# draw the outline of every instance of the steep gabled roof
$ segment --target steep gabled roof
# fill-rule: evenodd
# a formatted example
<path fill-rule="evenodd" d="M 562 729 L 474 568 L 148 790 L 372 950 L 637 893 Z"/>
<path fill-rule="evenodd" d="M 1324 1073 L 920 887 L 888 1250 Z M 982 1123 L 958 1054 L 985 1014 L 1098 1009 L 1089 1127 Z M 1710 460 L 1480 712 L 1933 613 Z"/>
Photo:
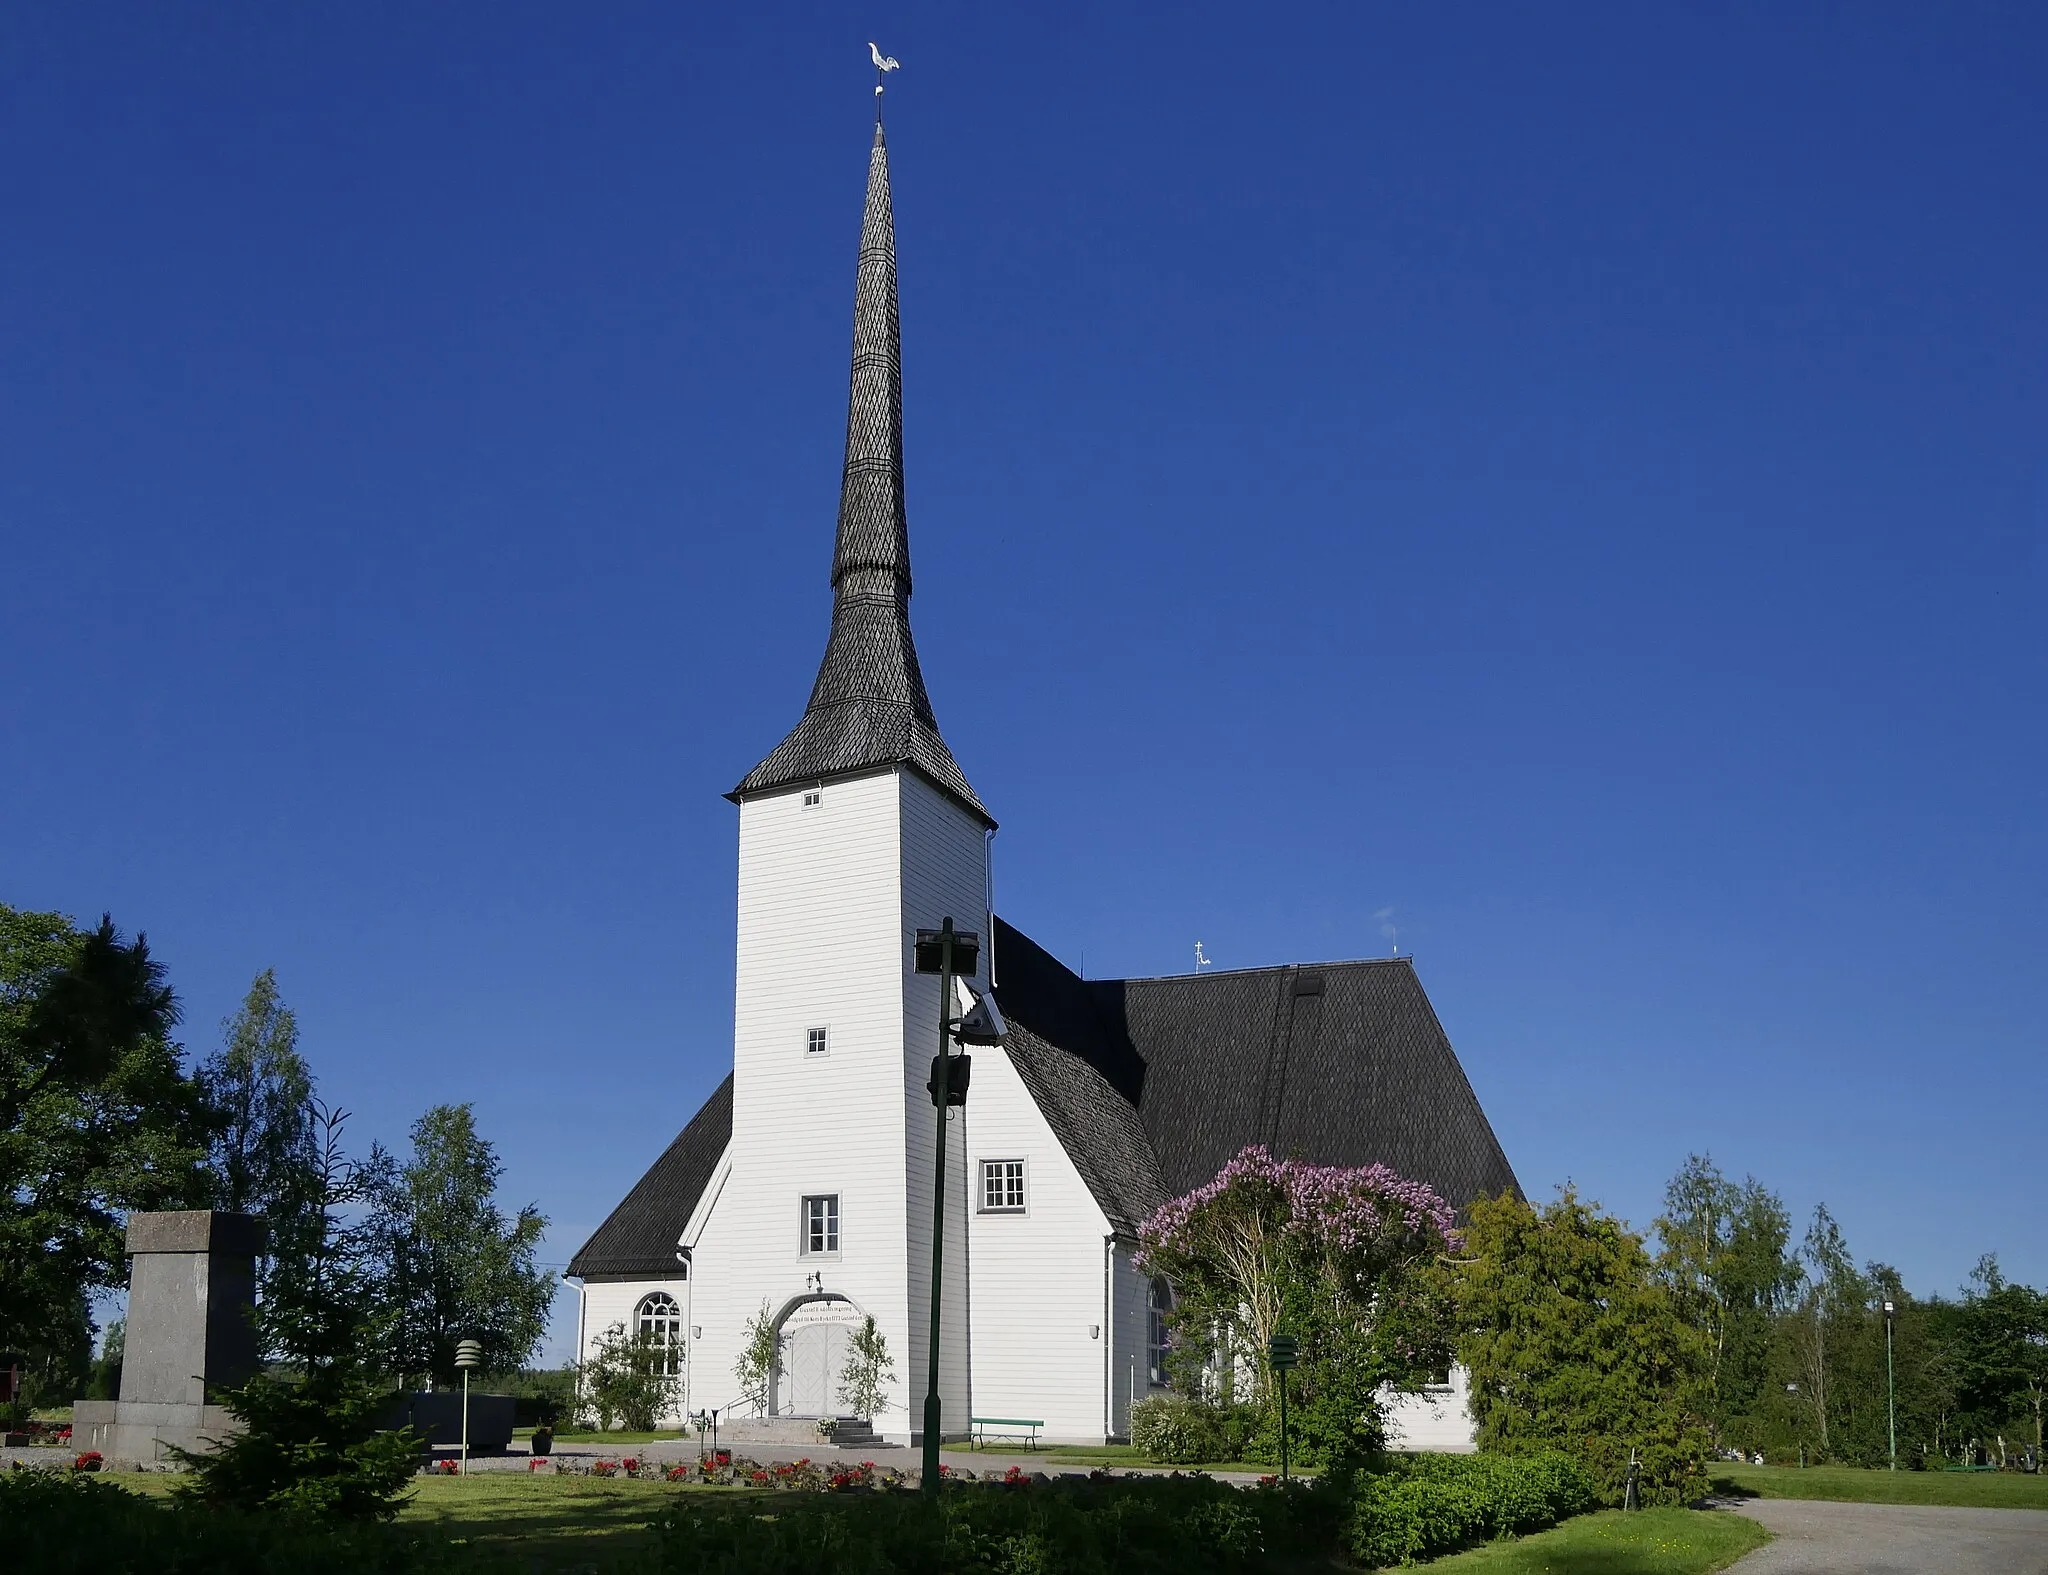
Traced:
<path fill-rule="evenodd" d="M 1325 1164 L 1382 1164 L 1430 1184 L 1457 1208 L 1518 1184 L 1408 959 L 1344 962 L 1134 980 L 1081 980 L 1015 928 L 997 918 L 994 939 L 996 996 L 1013 1026 L 1012 1059 L 1104 1211 L 1120 1229 L 1130 1229 L 1150 1206 L 1203 1184 L 1247 1144 Z"/>
<path fill-rule="evenodd" d="M 1130 1235 L 1158 1205 L 1209 1180 L 1236 1152 L 1255 1142 L 1282 1156 L 1343 1165 L 1379 1163 L 1429 1184 L 1461 1211 L 1477 1197 L 1521 1190 L 1409 960 L 1352 961 L 1132 980 L 1082 980 L 1015 928 L 996 917 L 993 950 L 997 998 L 1012 1027 L 1005 1052 L 1114 1230 Z M 730 1075 L 575 1257 L 571 1275 L 674 1275 L 677 1243 L 731 1139 L 733 1079 Z"/>
<path fill-rule="evenodd" d="M 727 795 L 734 799 L 898 763 L 910 766 L 990 825 L 994 824 L 940 736 L 912 639 L 908 607 L 912 587 L 904 488 L 900 338 L 893 216 L 885 138 L 878 118 L 872 145 L 857 277 L 846 445 L 831 581 L 835 598 L 829 640 L 805 715 L 794 730 Z"/>
<path fill-rule="evenodd" d="M 677 1277 L 679 1239 L 731 1140 L 734 1077 L 729 1073 L 689 1123 L 571 1260 L 567 1273 L 573 1276 Z"/>
<path fill-rule="evenodd" d="M 1021 1080 L 1114 1229 L 1127 1235 L 1172 1195 L 1165 1189 L 1152 1144 L 1134 1107 L 1090 1060 L 1054 1045 L 1020 1023 L 1013 1023 L 1004 1047 Z"/>

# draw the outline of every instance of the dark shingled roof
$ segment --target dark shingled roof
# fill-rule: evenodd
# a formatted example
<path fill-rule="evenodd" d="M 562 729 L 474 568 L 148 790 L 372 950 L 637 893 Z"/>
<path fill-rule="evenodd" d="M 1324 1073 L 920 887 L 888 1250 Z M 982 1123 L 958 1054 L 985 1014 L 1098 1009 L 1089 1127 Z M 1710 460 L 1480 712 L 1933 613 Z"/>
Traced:
<path fill-rule="evenodd" d="M 1011 1063 L 1114 1229 L 1129 1235 L 1160 1204 L 1208 1181 L 1241 1149 L 1256 1142 L 1277 1155 L 1346 1166 L 1379 1163 L 1429 1184 L 1461 1211 L 1478 1196 L 1521 1190 L 1408 959 L 1341 962 L 1135 980 L 1082 980 L 1014 927 L 994 919 L 995 991 L 1012 1030 L 1006 1044 Z M 731 1076 L 573 1260 L 571 1274 L 674 1274 L 676 1244 L 731 1135 Z"/>
<path fill-rule="evenodd" d="M 834 602 L 829 643 L 801 723 L 728 795 L 737 798 L 895 764 L 907 764 L 990 825 L 994 824 L 941 738 L 917 658 L 907 610 L 912 587 L 904 495 L 900 346 L 893 216 L 884 136 L 878 121 L 872 146 L 857 277 L 846 450 L 832 574 Z"/>
<path fill-rule="evenodd" d="M 1081 980 L 1014 927 L 995 920 L 995 992 L 1016 1033 L 1012 1046 L 1025 1080 L 1112 1223 L 1130 1230 L 1155 1203 L 1202 1185 L 1247 1144 L 1325 1164 L 1381 1164 L 1428 1183 L 1460 1210 L 1479 1196 L 1521 1190 L 1409 960 L 1342 962 L 1136 980 Z"/>
<path fill-rule="evenodd" d="M 731 1139 L 734 1077 L 729 1073 L 695 1116 L 573 1258 L 567 1271 L 574 1276 L 674 1277 L 677 1273 L 679 1238 Z"/>

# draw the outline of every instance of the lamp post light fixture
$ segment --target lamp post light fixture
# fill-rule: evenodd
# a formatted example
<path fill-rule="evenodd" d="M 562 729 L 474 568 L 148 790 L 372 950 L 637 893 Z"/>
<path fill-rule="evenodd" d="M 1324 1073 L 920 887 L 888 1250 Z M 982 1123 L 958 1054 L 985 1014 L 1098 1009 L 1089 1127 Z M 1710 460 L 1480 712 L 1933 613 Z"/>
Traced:
<path fill-rule="evenodd" d="M 461 1446 L 461 1470 L 466 1473 L 469 1442 L 469 1383 L 470 1371 L 480 1365 L 482 1353 L 481 1343 L 474 1339 L 464 1339 L 457 1343 L 454 1363 L 462 1373 L 463 1385 Z"/>
<path fill-rule="evenodd" d="M 914 966 L 916 973 L 939 975 L 939 1040 L 928 1086 L 935 1106 L 934 1201 L 928 1352 L 928 1378 L 923 1420 L 921 1490 L 928 1496 L 939 1492 L 942 1415 L 940 1392 L 940 1347 L 947 1113 L 950 1107 L 965 1105 L 971 1067 L 969 1056 L 952 1054 L 953 1043 L 999 1045 L 1007 1028 L 991 997 L 980 996 L 957 1019 L 954 1014 L 956 982 L 972 976 L 978 969 L 980 941 L 976 932 L 958 930 L 949 915 L 938 930 L 919 929 L 914 935 Z"/>
<path fill-rule="evenodd" d="M 1894 1342 L 1893 1332 L 1895 1308 L 1893 1300 L 1887 1299 L 1882 1303 L 1886 1333 L 1889 1469 L 1896 1473 L 1896 1412 L 1893 1346 Z"/>
<path fill-rule="evenodd" d="M 1280 1446 L 1280 1476 L 1283 1483 L 1289 1480 L 1289 1453 L 1287 1387 L 1287 1373 L 1299 1363 L 1299 1340 L 1290 1335 L 1276 1333 L 1270 1337 L 1268 1350 L 1269 1362 L 1276 1375 L 1278 1389 Z"/>

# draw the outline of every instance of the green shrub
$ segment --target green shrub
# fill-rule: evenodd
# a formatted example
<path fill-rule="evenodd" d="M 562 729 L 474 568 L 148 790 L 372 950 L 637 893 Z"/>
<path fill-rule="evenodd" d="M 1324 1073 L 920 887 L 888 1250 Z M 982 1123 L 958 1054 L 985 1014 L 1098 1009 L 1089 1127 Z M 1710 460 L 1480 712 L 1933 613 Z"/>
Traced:
<path fill-rule="evenodd" d="M 1275 1561 L 1327 1557 L 1337 1541 L 1336 1508 L 1310 1488 L 1241 1490 L 1205 1477 L 1091 1478 L 1018 1488 L 995 1483 L 952 1485 L 940 1499 L 937 1515 L 919 1495 L 892 1493 L 859 1498 L 778 1499 L 773 1505 L 707 1497 L 680 1498 L 658 1521 L 657 1568 L 666 1575 L 966 1575 L 1206 1575 L 1273 1568 Z"/>
<path fill-rule="evenodd" d="M 1189 1464 L 1238 1458 L 1231 1446 L 1242 1442 L 1232 1437 L 1229 1414 L 1219 1407 L 1185 1395 L 1171 1394 L 1147 1397 L 1131 1406 L 1129 1427 L 1132 1445 L 1150 1459 L 1171 1464 Z"/>
<path fill-rule="evenodd" d="M 1349 1537 L 1352 1554 L 1363 1564 L 1377 1567 L 1432 1558 L 1476 1542 L 1536 1532 L 1593 1507 L 1596 1487 L 1583 1466 L 1565 1454 L 1551 1452 L 1519 1456 L 1422 1456 L 1396 1470 L 1355 1479 Z"/>
<path fill-rule="evenodd" d="M 189 1471 L 173 1488 L 177 1497 L 231 1510 L 281 1509 L 328 1522 L 390 1520 L 411 1496 L 403 1490 L 416 1469 L 423 1440 L 409 1429 L 386 1431 L 380 1427 L 391 1397 L 362 1365 L 338 1362 L 298 1374 L 260 1374 L 223 1397 L 224 1406 L 245 1425 L 207 1452 L 173 1451 Z"/>

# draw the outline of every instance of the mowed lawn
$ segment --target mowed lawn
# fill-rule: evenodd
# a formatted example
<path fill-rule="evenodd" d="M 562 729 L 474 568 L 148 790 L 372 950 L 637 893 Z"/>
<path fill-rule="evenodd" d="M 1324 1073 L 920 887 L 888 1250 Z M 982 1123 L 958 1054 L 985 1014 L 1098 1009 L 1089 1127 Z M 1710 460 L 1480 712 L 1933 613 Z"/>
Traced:
<path fill-rule="evenodd" d="M 651 1543 L 646 1527 L 668 1501 L 681 1492 L 739 1493 L 753 1491 L 682 1486 L 639 1480 L 481 1471 L 468 1477 L 421 1477 L 411 1484 L 412 1499 L 399 1515 L 397 1524 L 510 1551 L 537 1570 L 606 1569 L 613 1561 L 638 1553 Z M 119 1474 L 108 1477 L 125 1488 L 154 1495 L 168 1493 L 175 1478 L 168 1474 Z"/>
<path fill-rule="evenodd" d="M 470 1477 L 420 1478 L 398 1524 L 505 1551 L 536 1572 L 607 1572 L 645 1550 L 650 1540 L 645 1526 L 675 1493 L 748 1491 L 680 1487 L 632 1480 L 480 1472 Z M 1702 1575 L 1721 1569 L 1768 1539 L 1761 1526 L 1729 1512 L 1654 1510 L 1631 1514 L 1609 1511 L 1577 1518 L 1545 1533 L 1456 1555 L 1422 1567 L 1449 1575 Z M 118 1475 L 110 1479 L 135 1492 L 166 1494 L 174 1479 L 166 1475 Z"/>
<path fill-rule="evenodd" d="M 1841 1467 L 1760 1467 L 1725 1464 L 1709 1468 L 1716 1482 L 1731 1484 L 1738 1493 L 1767 1498 L 2048 1510 L 2048 1475 L 2001 1472 L 1888 1471 Z"/>
<path fill-rule="evenodd" d="M 1497 1543 L 1418 1566 L 1441 1575 L 1701 1575 L 1722 1569 L 1770 1539 L 1764 1529 L 1747 1518 L 1724 1511 L 1657 1509 L 1631 1513 L 1609 1511 L 1578 1517 L 1548 1531 L 1509 1542 Z"/>

